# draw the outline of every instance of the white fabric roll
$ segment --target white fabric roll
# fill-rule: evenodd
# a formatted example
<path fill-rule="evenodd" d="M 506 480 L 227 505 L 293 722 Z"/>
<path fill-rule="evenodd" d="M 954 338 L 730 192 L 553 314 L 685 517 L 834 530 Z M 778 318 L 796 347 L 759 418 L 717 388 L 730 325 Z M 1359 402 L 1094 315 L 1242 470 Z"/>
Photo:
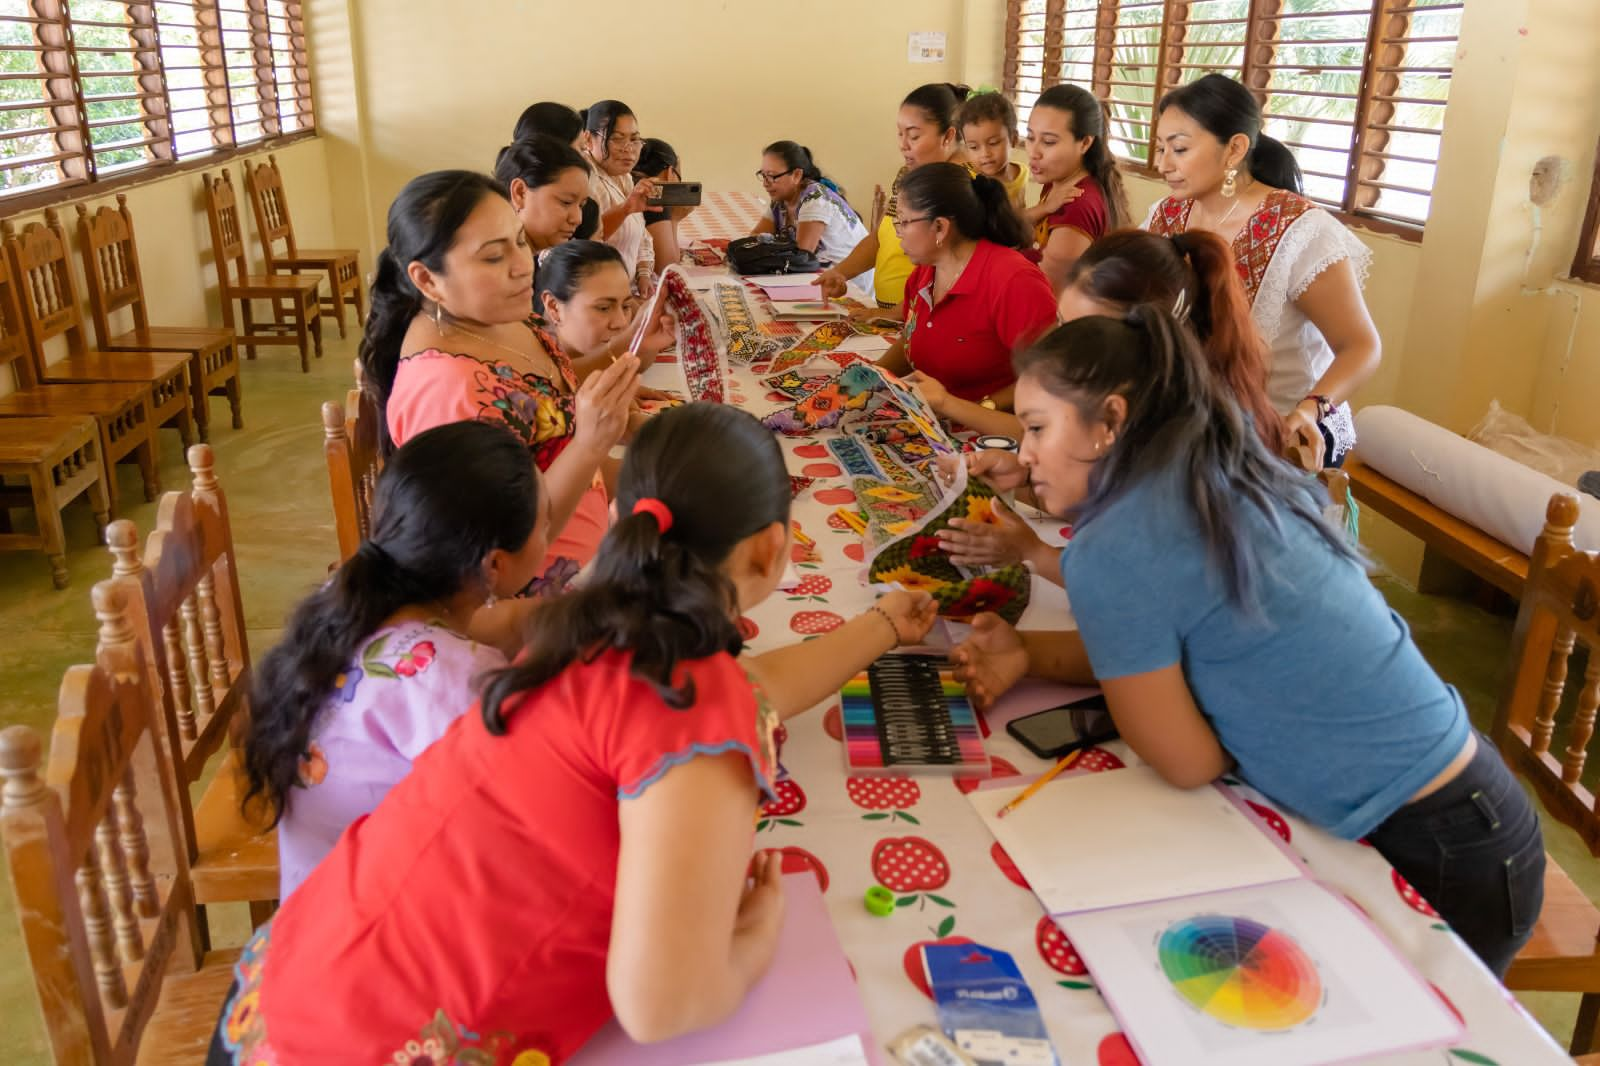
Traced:
<path fill-rule="evenodd" d="M 1579 550 L 1600 550 L 1600 501 L 1537 471 L 1404 410 L 1386 405 L 1363 408 L 1356 416 L 1357 456 L 1373 469 L 1428 500 L 1436 506 L 1520 552 L 1530 554 L 1544 526 L 1547 506 L 1552 495 L 1563 492 L 1576 495 L 1580 501 L 1580 519 L 1574 530 L 1574 541 Z"/>

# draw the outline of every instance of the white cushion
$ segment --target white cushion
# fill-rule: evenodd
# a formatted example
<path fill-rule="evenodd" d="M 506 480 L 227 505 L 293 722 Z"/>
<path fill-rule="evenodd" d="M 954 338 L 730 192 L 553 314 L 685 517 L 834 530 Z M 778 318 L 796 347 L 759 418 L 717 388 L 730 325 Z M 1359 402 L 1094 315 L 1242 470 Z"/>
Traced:
<path fill-rule="evenodd" d="M 1400 408 L 1370 405 L 1356 414 L 1357 454 L 1367 465 L 1448 513 L 1528 556 L 1544 526 L 1548 502 L 1555 493 L 1571 493 L 1580 499 L 1580 519 L 1574 530 L 1574 542 L 1580 550 L 1600 550 L 1600 501 L 1565 484 Z"/>

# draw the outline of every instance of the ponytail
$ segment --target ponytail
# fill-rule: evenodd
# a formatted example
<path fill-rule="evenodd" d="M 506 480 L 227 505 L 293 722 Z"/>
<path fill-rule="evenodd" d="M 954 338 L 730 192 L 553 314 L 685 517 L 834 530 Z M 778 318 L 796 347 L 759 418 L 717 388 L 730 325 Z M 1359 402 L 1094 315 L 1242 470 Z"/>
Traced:
<path fill-rule="evenodd" d="M 1006 247 L 1021 249 L 1032 239 L 1027 227 L 1013 205 L 1003 184 L 984 175 L 971 176 L 964 166 L 940 161 L 919 166 L 904 174 L 899 189 L 903 212 L 908 205 L 913 212 L 950 219 L 957 232 L 969 240 L 985 239 Z"/>
<path fill-rule="evenodd" d="M 294 607 L 283 639 L 257 661 L 250 684 L 250 708 L 242 750 L 247 784 L 243 806 L 263 800 L 275 825 L 287 809 L 325 705 L 345 686 L 363 680 L 347 670 L 363 646 L 386 620 L 405 607 L 439 603 L 482 581 L 482 562 L 491 550 L 520 551 L 534 531 L 538 512 L 538 483 L 524 443 L 504 427 L 484 422 L 457 422 L 424 431 L 395 452 L 378 479 L 371 535 L 323 586 Z"/>
<path fill-rule="evenodd" d="M 485 196 L 506 197 L 493 178 L 472 171 L 448 170 L 427 173 L 409 181 L 390 206 L 387 219 L 387 247 L 379 254 L 369 296 L 371 305 L 357 352 L 365 383 L 372 391 L 379 410 L 379 443 L 385 455 L 395 448 L 387 426 L 387 403 L 398 371 L 402 342 L 411 322 L 422 306 L 422 296 L 406 273 L 410 262 L 420 262 L 431 271 L 442 272 L 445 254 L 453 244 L 457 231 Z"/>
<path fill-rule="evenodd" d="M 1157 104 L 1157 116 L 1173 106 L 1182 111 L 1224 144 L 1239 135 L 1246 136 L 1250 146 L 1243 163 L 1252 177 L 1266 185 L 1298 194 L 1303 191 L 1302 175 L 1297 161 L 1285 145 L 1262 132 L 1264 116 L 1258 99 L 1242 83 L 1214 72 L 1169 92 Z"/>
<path fill-rule="evenodd" d="M 1134 224 L 1124 184 L 1118 166 L 1107 139 L 1111 118 L 1108 103 L 1079 86 L 1070 84 L 1059 84 L 1046 89 L 1035 102 L 1034 109 L 1045 107 L 1061 111 L 1068 116 L 1073 137 L 1077 139 L 1092 138 L 1090 146 L 1083 154 L 1082 165 L 1099 186 L 1107 207 L 1107 230 L 1120 229 Z"/>
<path fill-rule="evenodd" d="M 525 654 L 514 665 L 489 677 L 481 701 L 484 724 L 491 734 L 502 735 L 521 696 L 551 681 L 568 666 L 612 650 L 630 653 L 633 676 L 652 685 L 668 707 L 686 708 L 696 700 L 693 684 L 680 678 L 680 664 L 722 653 L 737 655 L 743 645 L 735 622 L 738 612 L 737 593 L 722 566 L 738 542 L 775 524 L 787 524 L 791 499 L 782 452 L 771 433 L 749 414 L 723 405 L 696 403 L 669 410 L 648 420 L 628 449 L 618 478 L 617 520 L 604 537 L 587 584 L 543 606 L 530 620 Z"/>
<path fill-rule="evenodd" d="M 768 145 L 763 151 L 763 155 L 772 155 L 782 160 L 786 171 L 799 170 L 805 183 L 819 183 L 843 197 L 842 189 L 822 172 L 816 163 L 810 149 L 792 140 L 781 140 Z"/>
<path fill-rule="evenodd" d="M 1108 396 L 1123 396 L 1128 412 L 1112 446 L 1090 473 L 1088 496 L 1067 516 L 1078 526 L 1086 525 L 1135 485 L 1175 472 L 1229 598 L 1249 611 L 1260 611 L 1255 589 L 1260 578 L 1255 536 L 1240 511 L 1251 507 L 1281 536 L 1280 506 L 1294 520 L 1308 523 L 1340 558 L 1357 558 L 1343 534 L 1321 518 L 1311 483 L 1264 447 L 1209 366 L 1192 335 L 1167 310 L 1145 303 L 1133 305 L 1122 318 L 1090 316 L 1060 325 L 1017 356 L 1017 376 L 1030 377 L 1049 392 L 1073 404 L 1086 423 L 1102 421 Z"/>

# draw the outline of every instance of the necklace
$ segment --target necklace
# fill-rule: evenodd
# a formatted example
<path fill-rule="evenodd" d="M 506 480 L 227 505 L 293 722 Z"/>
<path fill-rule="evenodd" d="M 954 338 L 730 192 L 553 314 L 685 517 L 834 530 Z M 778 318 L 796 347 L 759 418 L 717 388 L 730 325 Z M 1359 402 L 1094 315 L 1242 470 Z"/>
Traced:
<path fill-rule="evenodd" d="M 1235 199 L 1235 201 L 1228 211 L 1213 225 L 1205 228 L 1207 228 L 1214 232 L 1220 233 L 1222 229 L 1233 216 L 1244 201 L 1243 190 L 1240 190 L 1240 194 Z M 1209 208 L 1207 212 L 1209 215 Z"/>
<path fill-rule="evenodd" d="M 532 361 L 530 353 L 495 340 L 462 326 L 452 318 L 449 324 L 449 328 L 474 339 L 513 354 L 526 361 Z M 443 324 L 435 324 L 436 331 L 443 337 L 445 328 Z"/>

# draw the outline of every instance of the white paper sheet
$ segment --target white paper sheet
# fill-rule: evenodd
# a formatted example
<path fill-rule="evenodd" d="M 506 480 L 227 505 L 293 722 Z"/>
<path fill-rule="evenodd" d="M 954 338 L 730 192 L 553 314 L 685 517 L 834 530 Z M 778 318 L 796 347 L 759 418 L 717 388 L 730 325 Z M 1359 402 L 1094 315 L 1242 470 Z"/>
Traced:
<path fill-rule="evenodd" d="M 707 1063 L 700 1066 L 872 1066 L 858 1035 L 850 1035 L 826 1043 L 753 1057 Z"/>
<path fill-rule="evenodd" d="M 1320 883 L 1303 878 L 1268 885 L 1069 916 L 1056 920 L 1089 970 L 1145 1066 L 1310 1066 L 1438 1045 L 1460 1039 L 1461 1026 L 1440 1000 L 1362 915 Z"/>
<path fill-rule="evenodd" d="M 1147 765 L 1099 773 L 1063 774 L 1001 820 L 994 815 L 1026 786 L 973 792 L 967 797 L 1052 915 L 1138 903 L 1299 877 L 1304 870 L 1216 786 L 1184 791 L 1168 785 Z"/>

